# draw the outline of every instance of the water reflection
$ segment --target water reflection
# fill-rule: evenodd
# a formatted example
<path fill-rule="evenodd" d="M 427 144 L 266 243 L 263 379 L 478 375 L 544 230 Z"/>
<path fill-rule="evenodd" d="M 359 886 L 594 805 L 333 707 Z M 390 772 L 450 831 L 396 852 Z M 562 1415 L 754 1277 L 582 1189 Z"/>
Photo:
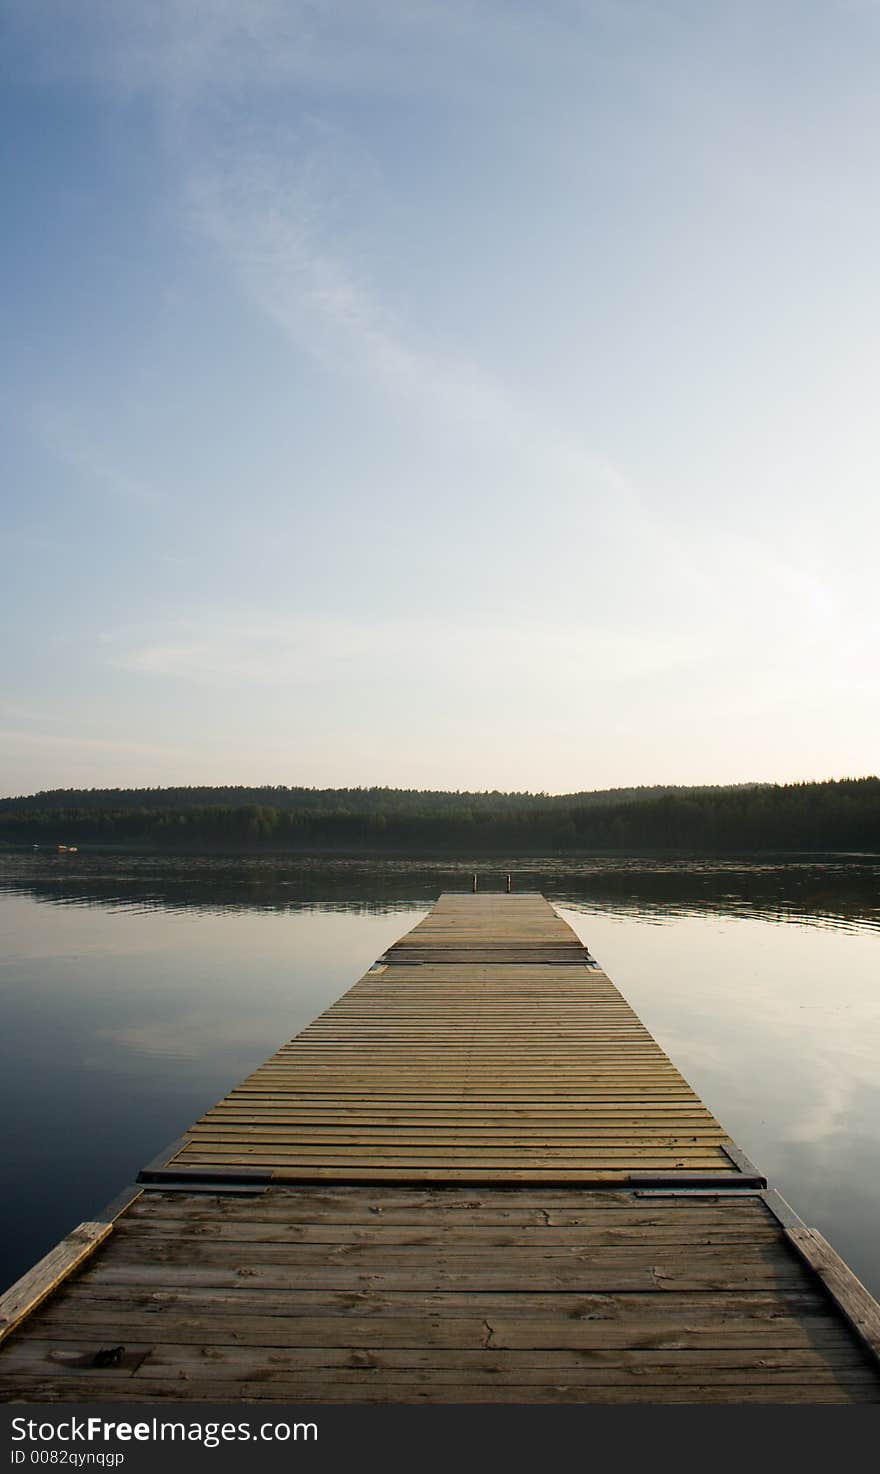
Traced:
<path fill-rule="evenodd" d="M 770 926 L 755 917 L 688 916 L 663 927 L 642 924 L 620 912 L 561 908 L 655 1037 L 731 1135 L 806 1220 L 821 1230 L 877 1295 L 880 1291 L 880 940 L 871 928 L 818 927 L 795 921 Z"/>
<path fill-rule="evenodd" d="M 429 906 L 441 891 L 469 889 L 471 873 L 478 872 L 482 889 L 503 889 L 505 873 L 513 873 L 515 890 L 539 890 L 555 902 L 664 922 L 695 915 L 754 917 L 773 922 L 794 920 L 814 925 L 880 929 L 880 860 L 875 856 L 748 857 L 704 860 L 627 857 L 531 860 L 525 865 L 511 862 L 374 860 L 314 860 L 266 856 L 161 856 L 157 855 L 10 853 L 0 856 L 0 890 L 57 906 L 102 906 L 137 913 L 157 910 L 210 912 L 340 910 L 361 915 L 388 915 L 417 906 Z"/>
<path fill-rule="evenodd" d="M 214 1101 L 345 991 L 446 889 L 468 890 L 475 869 L 484 889 L 502 889 L 509 870 L 516 890 L 540 890 L 558 905 L 722 1124 L 808 1220 L 824 1232 L 877 1294 L 880 1287 L 880 912 L 877 857 L 694 859 L 607 858 L 487 865 L 472 861 L 306 861 L 284 857 L 6 854 L 0 855 L 0 1114 L 6 1126 L 0 1169 L 0 1190 L 17 1208 L 0 1231 L 0 1290 L 80 1220 L 88 1218 Z"/>
<path fill-rule="evenodd" d="M 80 904 L 52 904 L 17 885 L 0 894 L 0 1112 L 5 1127 L 0 1155 L 0 1196 L 17 1207 L 0 1222 L 0 1292 L 78 1222 L 92 1218 L 158 1151 L 348 988 L 428 907 L 412 908 L 402 921 L 398 905 L 323 909 L 311 903 L 302 910 L 107 905 L 79 896 Z"/>

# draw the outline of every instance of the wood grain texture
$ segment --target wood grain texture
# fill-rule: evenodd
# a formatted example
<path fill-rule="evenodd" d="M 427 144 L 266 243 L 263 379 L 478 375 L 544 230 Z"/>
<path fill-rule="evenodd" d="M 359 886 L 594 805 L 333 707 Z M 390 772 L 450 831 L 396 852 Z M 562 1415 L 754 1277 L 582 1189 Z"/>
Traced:
<path fill-rule="evenodd" d="M 789 1241 L 819 1278 L 841 1311 L 876 1358 L 880 1359 L 880 1307 L 866 1288 L 817 1229 L 792 1227 L 784 1230 Z"/>
<path fill-rule="evenodd" d="M 775 1217 L 720 1127 L 562 919 L 541 896 L 447 896 L 340 1000 L 207 1113 L 167 1152 L 176 1190 L 150 1185 L 110 1224 L 83 1225 L 4 1297 L 8 1337 L 0 1349 L 0 1395 L 4 1400 L 348 1403 L 875 1403 L 880 1401 L 880 1309 L 819 1234 Z M 675 1182 L 702 1183 L 700 1197 L 675 1195 Z M 640 1196 L 645 1181 L 663 1183 L 664 1196 Z M 100 1365 L 107 1348 L 122 1348 L 114 1365 Z M 248 1192 L 248 1171 L 269 1185 Z M 239 1186 L 215 1191 L 224 1173 Z"/>
<path fill-rule="evenodd" d="M 0 1298 L 0 1341 L 4 1340 L 22 1321 L 56 1289 L 59 1284 L 88 1258 L 112 1230 L 112 1224 L 107 1222 L 84 1222 L 63 1239 L 4 1293 Z"/>
<path fill-rule="evenodd" d="M 468 1192 L 446 1187 L 378 1187 L 272 1187 L 257 1199 L 148 1192 L 123 1215 L 106 1247 L 0 1348 L 0 1396 L 33 1401 L 150 1400 L 323 1403 L 855 1403 L 880 1401 L 879 1371 L 757 1194 L 643 1202 L 633 1191 L 502 1188 Z M 107 1346 L 125 1347 L 118 1366 L 94 1367 L 94 1353 Z"/>
<path fill-rule="evenodd" d="M 732 1173 L 733 1165 L 722 1149 L 725 1134 L 564 920 L 541 895 L 447 895 L 346 994 L 191 1127 L 185 1146 L 170 1159 L 176 1169 L 258 1167 L 285 1181 L 561 1181 L 571 1183 L 625 1181 L 630 1171 Z"/>

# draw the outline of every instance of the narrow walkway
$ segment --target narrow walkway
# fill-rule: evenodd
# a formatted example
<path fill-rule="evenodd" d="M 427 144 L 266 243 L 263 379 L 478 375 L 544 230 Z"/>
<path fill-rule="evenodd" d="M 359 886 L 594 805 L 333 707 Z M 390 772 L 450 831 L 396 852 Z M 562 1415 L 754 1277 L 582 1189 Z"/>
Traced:
<path fill-rule="evenodd" d="M 172 1169 L 253 1167 L 281 1180 L 421 1181 L 594 1183 L 627 1181 L 631 1173 L 730 1173 L 735 1169 L 723 1146 L 725 1134 L 568 926 L 542 896 L 444 894 L 427 917 L 341 999 L 202 1118 L 166 1165 Z"/>
<path fill-rule="evenodd" d="M 880 1402 L 880 1308 L 820 1235 L 805 1226 L 736 1149 L 567 926 L 541 896 L 446 896 L 351 991 L 202 1118 L 94 1223 L 82 1225 L 0 1300 L 0 1395 L 5 1401 L 440 1402 L 523 1403 Z"/>

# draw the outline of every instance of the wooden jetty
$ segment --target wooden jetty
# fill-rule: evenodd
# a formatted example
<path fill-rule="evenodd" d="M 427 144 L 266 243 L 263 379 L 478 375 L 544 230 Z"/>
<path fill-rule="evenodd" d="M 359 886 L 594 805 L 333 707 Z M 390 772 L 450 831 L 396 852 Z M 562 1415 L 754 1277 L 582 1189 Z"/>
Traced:
<path fill-rule="evenodd" d="M 426 918 L 383 956 L 349 992 L 192 1126 L 95 1222 L 83 1224 L 0 1299 L 0 1396 L 6 1401 L 174 1401 L 334 1403 L 807 1403 L 880 1401 L 880 1307 L 820 1235 L 804 1225 L 733 1144 L 569 927 L 540 895 L 444 894 Z"/>

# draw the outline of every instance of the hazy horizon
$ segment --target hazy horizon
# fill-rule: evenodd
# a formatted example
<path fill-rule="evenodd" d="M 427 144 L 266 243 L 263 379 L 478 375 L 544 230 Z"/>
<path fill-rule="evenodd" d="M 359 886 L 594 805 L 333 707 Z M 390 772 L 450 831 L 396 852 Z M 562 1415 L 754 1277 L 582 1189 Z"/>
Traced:
<path fill-rule="evenodd" d="M 0 371 L 4 453 L 0 790 L 17 796 L 48 788 L 240 783 L 267 771 L 287 785 L 565 793 L 634 786 L 816 781 L 875 768 L 880 716 L 876 550 L 880 543 L 877 414 L 880 222 L 876 185 L 880 8 L 851 1 L 559 0 L 538 10 L 520 0 L 365 0 L 356 9 L 333 0 L 157 0 L 146 8 L 96 0 L 9 0 L 0 37 L 5 361 Z"/>
<path fill-rule="evenodd" d="M 658 783 L 622 784 L 607 788 L 584 788 L 576 790 L 553 790 L 501 789 L 496 786 L 490 789 L 457 789 L 433 787 L 406 790 L 401 784 L 368 784 L 311 785 L 267 782 L 263 783 L 244 782 L 207 784 L 199 782 L 136 786 L 131 784 L 59 786 L 44 787 L 25 793 L 0 793 L 0 802 L 68 791 L 141 793 L 183 790 L 209 790 L 242 789 L 248 791 L 261 791 L 279 788 L 291 791 L 303 790 L 312 792 L 397 791 L 450 794 L 499 794 L 522 797 L 576 797 L 671 788 L 690 789 L 719 789 L 779 786 L 796 786 L 800 784 L 877 781 L 877 773 L 864 773 L 792 781 L 790 785 L 776 784 L 771 780 L 747 780 L 726 784 L 668 784 Z"/>

